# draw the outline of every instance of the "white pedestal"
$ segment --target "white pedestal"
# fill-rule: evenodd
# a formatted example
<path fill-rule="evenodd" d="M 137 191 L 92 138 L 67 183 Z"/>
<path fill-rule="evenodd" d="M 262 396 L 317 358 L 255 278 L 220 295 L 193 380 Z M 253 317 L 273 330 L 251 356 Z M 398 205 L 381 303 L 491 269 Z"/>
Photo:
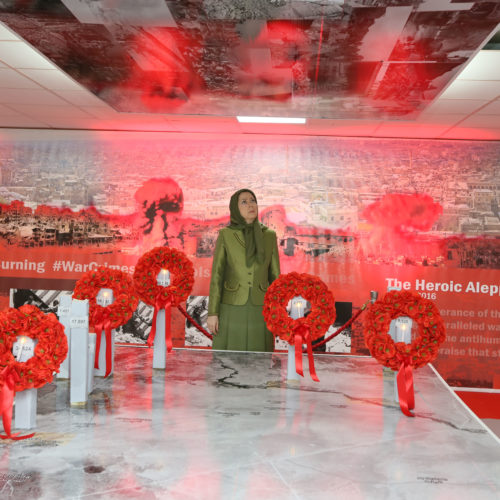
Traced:
<path fill-rule="evenodd" d="M 59 322 L 63 325 L 65 334 L 67 339 L 68 347 L 68 353 L 65 359 L 61 364 L 57 376 L 58 379 L 70 379 L 70 363 L 71 341 L 70 314 L 72 298 L 70 294 L 61 294 L 58 310 L 58 316 Z"/>
<path fill-rule="evenodd" d="M 89 362 L 89 342 L 88 319 L 89 307 L 88 300 L 79 300 L 73 299 L 71 309 L 71 355 L 70 364 L 71 368 L 70 389 L 70 405 L 82 405 L 86 403 L 88 398 L 88 374 L 87 374 Z"/>
<path fill-rule="evenodd" d="M 99 368 L 95 369 L 94 376 L 98 376 L 105 377 L 107 372 L 106 353 L 108 347 L 104 329 L 101 334 L 98 364 Z M 113 290 L 108 288 L 101 288 L 98 293 L 96 299 L 97 304 L 103 307 L 106 307 L 112 304 L 114 300 Z M 113 374 L 114 368 L 114 362 L 115 346 L 114 348 L 115 331 L 111 329 L 111 365 L 108 376 Z"/>
<path fill-rule="evenodd" d="M 153 351 L 153 369 L 166 369 L 166 351 L 165 328 L 165 309 L 160 309 L 157 314 L 156 321 L 156 331 L 154 340 Z"/>
<path fill-rule="evenodd" d="M 33 429 L 36 425 L 37 401 L 37 389 L 33 389 L 16 392 L 15 397 L 14 427 L 20 429 Z M 14 342 L 12 350 L 13 354 L 18 362 L 26 362 L 34 355 L 34 351 L 37 341 L 27 336 L 18 336 L 16 342 Z"/>
<path fill-rule="evenodd" d="M 99 368 L 94 369 L 94 376 L 104 377 L 106 373 L 106 358 L 107 342 L 104 329 L 101 334 L 101 341 L 99 353 L 98 364 Z M 114 370 L 115 341 L 115 330 L 111 330 L 111 367 L 109 375 L 112 375 Z"/>
<path fill-rule="evenodd" d="M 37 397 L 37 389 L 28 389 L 16 393 L 15 399 L 14 428 L 19 429 L 31 429 L 36 427 Z"/>
<path fill-rule="evenodd" d="M 293 319 L 297 319 L 303 317 L 307 308 L 309 304 L 308 301 L 301 296 L 296 296 L 290 300 L 288 305 L 289 309 L 289 316 Z M 295 345 L 288 345 L 287 373 L 287 380 L 291 381 L 296 380 L 300 380 L 300 375 L 296 372 L 295 353 Z M 302 356 L 302 352 L 300 355 Z"/>
<path fill-rule="evenodd" d="M 95 358 L 96 338 L 96 333 L 89 333 L 88 365 L 87 372 L 88 379 L 87 384 L 87 390 L 89 395 L 92 391 L 94 386 L 94 362 Z"/>
<path fill-rule="evenodd" d="M 287 371 L 287 380 L 291 381 L 294 380 L 300 380 L 300 375 L 296 372 L 295 353 L 295 345 L 288 345 Z"/>
<path fill-rule="evenodd" d="M 397 318 L 391 322 L 389 334 L 393 338 L 394 342 L 402 342 L 406 344 L 411 344 L 411 339 L 412 319 L 408 317 L 402 316 Z M 394 380 L 394 400 L 399 403 L 398 387 L 397 382 L 397 378 L 395 375 Z"/>

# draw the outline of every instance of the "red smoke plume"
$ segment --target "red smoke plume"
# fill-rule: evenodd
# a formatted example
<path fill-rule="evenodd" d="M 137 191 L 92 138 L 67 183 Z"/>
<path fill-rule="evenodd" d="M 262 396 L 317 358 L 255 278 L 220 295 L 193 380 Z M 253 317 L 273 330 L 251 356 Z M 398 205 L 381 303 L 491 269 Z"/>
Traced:
<path fill-rule="evenodd" d="M 395 231 L 405 232 L 414 230 L 423 231 L 427 231 L 431 229 L 434 223 L 442 213 L 443 209 L 441 205 L 434 202 L 430 196 L 425 194 L 388 194 L 378 201 L 365 208 L 362 214 L 369 222 L 377 226 L 382 226 L 385 228 L 391 228 Z"/>

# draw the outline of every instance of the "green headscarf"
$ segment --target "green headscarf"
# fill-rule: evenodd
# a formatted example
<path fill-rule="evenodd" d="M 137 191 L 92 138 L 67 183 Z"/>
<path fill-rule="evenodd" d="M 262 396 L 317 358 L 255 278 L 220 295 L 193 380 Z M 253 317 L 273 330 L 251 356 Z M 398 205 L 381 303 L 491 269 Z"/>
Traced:
<path fill-rule="evenodd" d="M 257 262 L 260 263 L 264 262 L 265 253 L 264 250 L 264 243 L 263 230 L 267 227 L 263 225 L 258 221 L 258 215 L 252 224 L 247 224 L 245 220 L 240 213 L 238 206 L 238 199 L 240 194 L 244 192 L 250 193 L 257 200 L 255 195 L 250 189 L 241 189 L 234 193 L 230 200 L 230 228 L 242 230 L 244 237 L 246 252 L 246 262 L 247 266 L 250 266 L 256 257 Z"/>

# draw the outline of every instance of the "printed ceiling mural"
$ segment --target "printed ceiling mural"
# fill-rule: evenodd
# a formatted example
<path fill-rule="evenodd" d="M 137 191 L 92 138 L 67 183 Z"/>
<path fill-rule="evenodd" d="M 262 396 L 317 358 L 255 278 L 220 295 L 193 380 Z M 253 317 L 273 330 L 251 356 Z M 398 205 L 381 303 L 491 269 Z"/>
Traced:
<path fill-rule="evenodd" d="M 312 118 L 359 118 L 383 117 L 408 120 L 416 117 L 447 84 L 482 45 L 500 21 L 499 1 L 415 0 L 323 0 L 314 1 L 260 0 L 151 0 L 140 2 L 129 0 L 0 0 L 0 19 L 86 88 L 121 112 L 169 113 L 223 115 L 305 116 Z"/>

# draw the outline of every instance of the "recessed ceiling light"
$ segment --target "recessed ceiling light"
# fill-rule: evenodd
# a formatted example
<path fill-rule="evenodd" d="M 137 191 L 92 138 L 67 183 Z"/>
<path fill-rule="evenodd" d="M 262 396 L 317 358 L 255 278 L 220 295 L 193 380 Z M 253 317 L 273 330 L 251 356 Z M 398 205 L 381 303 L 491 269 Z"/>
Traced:
<path fill-rule="evenodd" d="M 306 118 L 300 118 L 278 117 L 272 117 L 240 116 L 236 116 L 237 120 L 241 123 L 266 123 L 289 124 L 306 124 Z"/>

